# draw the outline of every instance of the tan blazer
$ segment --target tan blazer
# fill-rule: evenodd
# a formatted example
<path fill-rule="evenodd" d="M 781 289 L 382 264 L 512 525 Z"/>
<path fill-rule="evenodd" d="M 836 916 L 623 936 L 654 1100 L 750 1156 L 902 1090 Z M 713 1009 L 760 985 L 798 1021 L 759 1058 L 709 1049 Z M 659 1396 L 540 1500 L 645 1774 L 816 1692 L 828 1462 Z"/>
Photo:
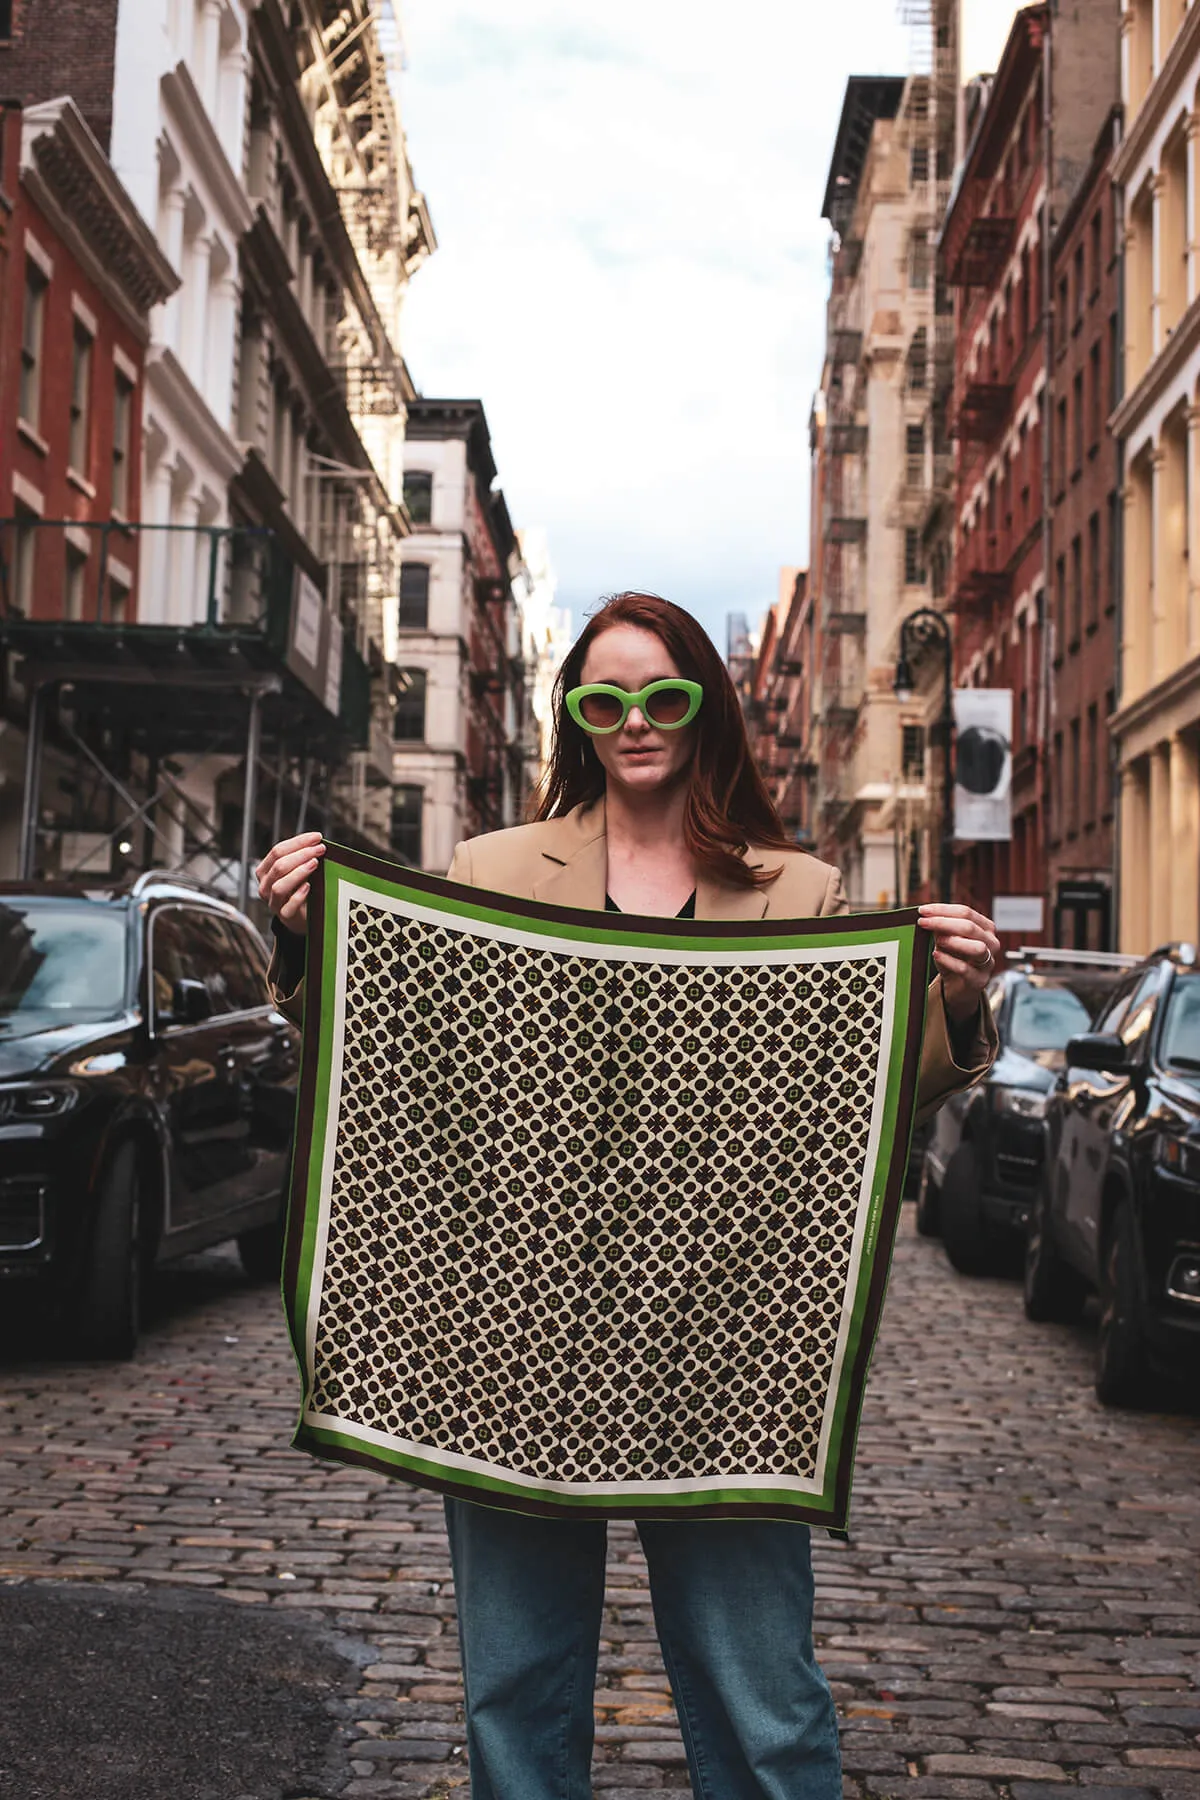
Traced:
<path fill-rule="evenodd" d="M 555 905 L 603 911 L 606 897 L 607 863 L 604 802 L 576 808 L 562 818 L 514 827 L 458 844 L 447 878 L 461 884 Z M 697 885 L 695 917 L 699 920 L 754 920 L 762 918 L 805 918 L 848 913 L 849 907 L 839 870 L 805 853 L 750 850 L 751 865 L 783 868 L 779 878 L 764 889 L 734 888 L 702 875 Z M 950 1094 L 973 1084 L 989 1070 L 998 1049 L 991 1009 L 983 1004 L 965 1061 L 956 1061 L 951 1045 L 939 976 L 930 986 L 917 1099 L 917 1122 L 926 1119 Z M 286 995 L 278 986 L 277 954 L 272 960 L 271 977 L 276 1002 L 294 1018 L 302 1005 L 301 987 Z M 962 1054 L 964 1032 L 955 1034 Z"/>

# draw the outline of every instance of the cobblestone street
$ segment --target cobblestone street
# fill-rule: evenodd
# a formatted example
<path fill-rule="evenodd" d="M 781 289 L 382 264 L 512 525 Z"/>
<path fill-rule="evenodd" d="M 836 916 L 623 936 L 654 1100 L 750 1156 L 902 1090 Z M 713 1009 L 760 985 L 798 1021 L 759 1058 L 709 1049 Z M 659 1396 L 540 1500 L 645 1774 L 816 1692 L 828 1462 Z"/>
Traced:
<path fill-rule="evenodd" d="M 819 1641 L 843 1719 L 847 1795 L 1047 1800 L 1084 1790 L 1095 1800 L 1183 1800 L 1200 1795 L 1200 1414 L 1105 1414 L 1091 1395 L 1091 1331 L 1027 1325 L 1015 1283 L 965 1281 L 951 1274 L 939 1246 L 915 1238 L 908 1208 L 862 1434 L 851 1544 L 817 1539 Z M 211 1590 L 230 1605 L 321 1620 L 351 1652 L 323 1774 L 298 1787 L 294 1765 L 245 1797 L 374 1796 L 388 1800 L 467 1793 L 452 1592 L 439 1502 L 385 1480 L 321 1466 L 288 1449 L 297 1382 L 274 1293 L 246 1287 L 232 1260 L 214 1255 L 165 1280 L 162 1307 L 132 1367 L 26 1364 L 9 1355 L 0 1372 L 4 1582 L 104 1594 L 115 1583 L 121 1602 L 183 1590 Z M 614 1527 L 598 1712 L 596 1791 L 606 1800 L 687 1788 L 683 1754 L 653 1634 L 640 1556 L 630 1527 Z M 95 1790 L 67 1767 L 60 1787 L 24 1785 L 0 1762 L 0 1793 L 81 1799 Z M 118 1790 L 132 1800 L 167 1800 L 145 1777 Z M 172 1787 L 169 1800 L 198 1800 L 202 1790 Z M 192 1710 L 194 1692 L 166 1699 Z"/>

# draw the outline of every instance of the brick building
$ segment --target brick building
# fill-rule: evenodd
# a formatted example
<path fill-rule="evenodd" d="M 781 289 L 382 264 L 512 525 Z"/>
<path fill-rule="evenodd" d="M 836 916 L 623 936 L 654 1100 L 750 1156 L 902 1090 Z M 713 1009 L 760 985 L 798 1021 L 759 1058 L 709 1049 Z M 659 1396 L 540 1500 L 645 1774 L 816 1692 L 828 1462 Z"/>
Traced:
<path fill-rule="evenodd" d="M 150 309 L 173 291 L 178 280 L 73 101 L 59 100 L 3 112 L 3 201 L 7 254 L 0 268 L 0 572 L 3 611 L 27 620 L 135 622 L 139 539 L 126 526 L 140 517 L 142 391 Z M 0 735 L 0 864 L 8 862 L 19 821 L 24 699 L 10 664 L 5 669 L 3 712 L 10 728 Z"/>
<path fill-rule="evenodd" d="M 1052 528 L 1050 769 L 1048 883 L 1054 942 L 1077 948 L 1113 948 L 1114 791 L 1108 721 L 1115 708 L 1115 626 L 1121 522 L 1117 447 L 1107 427 L 1119 373 L 1119 255 L 1111 181 L 1112 156 L 1119 141 L 1119 111 L 1114 107 L 1100 134 L 1090 166 L 1055 235 L 1053 251 L 1055 318 L 1054 384 L 1059 431 L 1054 467 Z"/>
<path fill-rule="evenodd" d="M 941 235 L 944 277 L 956 293 L 956 356 L 953 404 L 955 541 L 950 583 L 957 685 L 1013 690 L 1012 841 L 959 845 L 955 896 L 992 913 L 997 897 L 1026 896 L 1042 904 L 1043 931 L 1022 933 L 1035 938 L 1055 929 L 1050 903 L 1051 796 L 1058 781 L 1051 758 L 1055 639 L 1045 600 L 1047 563 L 1058 560 L 1053 504 L 1077 481 L 1080 506 L 1090 507 L 1094 486 L 1083 482 L 1087 395 L 1094 331 L 1081 325 L 1083 371 L 1064 350 L 1061 370 L 1054 352 L 1060 307 L 1053 281 L 1052 239 L 1081 185 L 1092 181 L 1096 141 L 1117 93 L 1116 1 L 1089 5 L 1028 6 L 1018 13 L 969 147 Z M 1084 377 L 1084 407 L 1076 412 L 1075 374 Z M 1092 513 L 1087 510 L 1081 532 L 1085 548 Z M 1072 259 L 1077 249 L 1074 231 L 1067 231 Z"/>

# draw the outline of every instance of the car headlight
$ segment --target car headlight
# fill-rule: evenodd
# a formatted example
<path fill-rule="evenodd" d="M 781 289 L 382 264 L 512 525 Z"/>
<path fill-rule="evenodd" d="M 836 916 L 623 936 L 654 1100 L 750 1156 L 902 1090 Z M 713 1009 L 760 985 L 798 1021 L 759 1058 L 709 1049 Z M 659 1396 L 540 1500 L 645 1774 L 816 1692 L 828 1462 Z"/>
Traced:
<path fill-rule="evenodd" d="M 1176 1177 L 1200 1182 L 1200 1146 L 1184 1138 L 1163 1133 L 1158 1136 L 1155 1159 L 1158 1167 Z"/>
<path fill-rule="evenodd" d="M 1046 1092 L 1032 1089 L 997 1086 L 992 1091 L 993 1104 L 998 1111 L 1022 1118 L 1042 1120 L 1046 1115 L 1049 1097 Z"/>
<path fill-rule="evenodd" d="M 59 1117 L 74 1108 L 79 1096 L 79 1090 L 75 1084 L 63 1081 L 51 1081 L 43 1083 L 30 1083 L 0 1089 L 0 1122 L 26 1123 Z"/>

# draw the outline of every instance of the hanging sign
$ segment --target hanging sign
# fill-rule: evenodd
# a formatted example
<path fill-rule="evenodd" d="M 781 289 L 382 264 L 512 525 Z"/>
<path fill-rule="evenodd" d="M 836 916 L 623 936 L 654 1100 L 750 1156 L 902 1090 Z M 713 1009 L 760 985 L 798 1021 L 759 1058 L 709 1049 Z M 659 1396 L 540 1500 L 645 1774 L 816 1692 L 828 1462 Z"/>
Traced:
<path fill-rule="evenodd" d="M 1011 689 L 960 688 L 954 692 L 955 737 L 955 837 L 961 842 L 1008 842 L 1012 836 L 1012 733 L 1013 699 Z"/>

